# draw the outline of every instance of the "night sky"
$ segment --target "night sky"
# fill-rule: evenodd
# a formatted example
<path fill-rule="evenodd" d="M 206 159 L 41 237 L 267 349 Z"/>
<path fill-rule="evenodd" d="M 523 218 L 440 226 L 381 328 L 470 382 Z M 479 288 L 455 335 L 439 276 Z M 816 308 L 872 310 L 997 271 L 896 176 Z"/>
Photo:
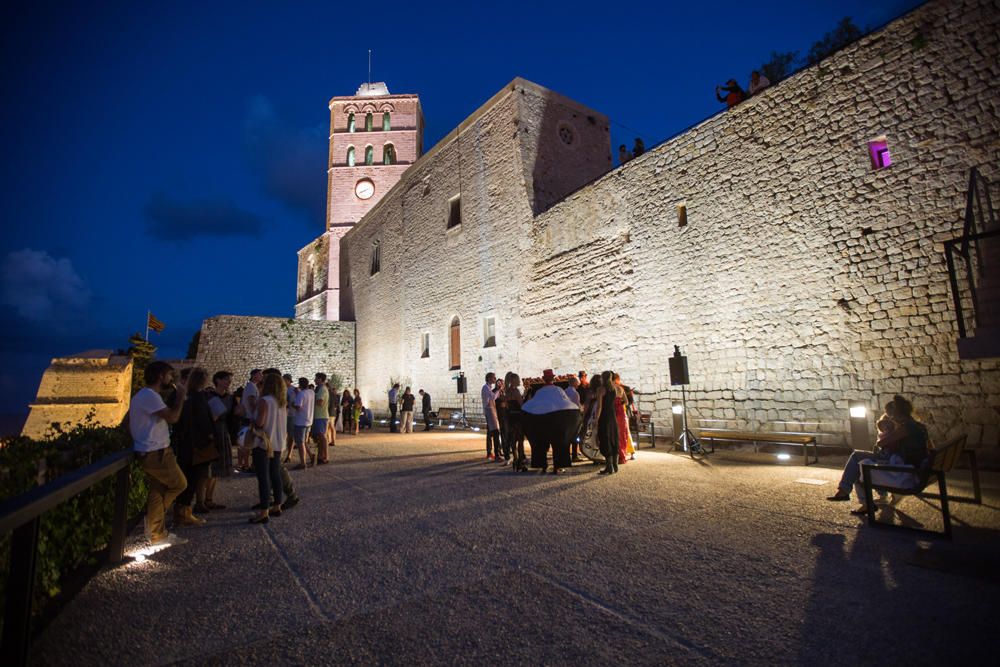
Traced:
<path fill-rule="evenodd" d="M 50 358 L 87 349 L 126 347 L 129 334 L 144 329 L 147 307 L 168 326 L 155 340 L 161 358 L 181 357 L 203 318 L 220 314 L 293 316 L 297 250 L 323 232 L 329 97 L 352 94 L 367 77 L 367 49 L 374 49 L 372 80 L 385 81 L 392 93 L 419 93 L 426 120 L 426 149 L 517 75 L 606 113 L 612 121 L 612 146 L 642 137 L 648 147 L 721 110 L 713 86 L 735 77 L 746 87 L 749 74 L 775 51 L 805 51 L 846 15 L 862 28 L 877 27 L 920 3 L 910 0 L 685 3 L 676 9 L 663 2 L 498 4 L 494 3 L 298 2 L 284 8 L 273 2 L 150 3 L 6 2 L 2 7 L 3 231 L 0 247 L 0 414 L 25 413 Z"/>

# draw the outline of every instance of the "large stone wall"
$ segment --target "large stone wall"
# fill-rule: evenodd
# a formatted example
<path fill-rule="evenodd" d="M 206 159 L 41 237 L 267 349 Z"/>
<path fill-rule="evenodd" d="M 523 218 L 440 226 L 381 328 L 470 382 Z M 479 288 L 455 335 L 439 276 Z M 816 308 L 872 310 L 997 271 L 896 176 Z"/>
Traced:
<path fill-rule="evenodd" d="M 607 139 L 599 156 L 589 151 L 591 136 L 582 137 L 583 153 L 567 153 L 554 130 L 566 119 L 585 132 L 606 128 L 605 120 L 571 102 L 548 103 L 537 87 L 515 82 L 483 107 L 422 160 L 342 242 L 341 283 L 350 282 L 349 311 L 358 321 L 359 382 L 363 392 L 380 392 L 393 376 L 430 389 L 438 405 L 459 403 L 448 367 L 448 325 L 458 315 L 462 324 L 462 364 L 474 396 L 486 370 L 534 375 L 547 366 L 560 371 L 615 369 L 642 392 L 641 405 L 669 425 L 670 402 L 680 397 L 669 385 L 667 359 L 676 343 L 689 355 L 692 375 L 689 410 L 696 423 L 742 428 L 814 430 L 829 444 L 847 444 L 849 400 L 863 400 L 872 410 L 897 391 L 911 396 L 938 440 L 965 431 L 973 443 L 996 445 L 1000 423 L 1000 362 L 959 360 L 942 243 L 960 232 L 968 168 L 978 166 L 994 180 L 1000 154 L 998 12 L 990 0 L 929 3 L 730 111 L 719 114 L 573 193 L 559 167 L 588 164 L 596 176 L 607 169 Z M 464 220 L 460 229 L 445 231 L 446 201 L 459 190 L 460 171 Z M 866 144 L 885 136 L 893 166 L 873 171 Z M 483 317 L 496 316 L 497 347 L 482 348 L 481 327 Z M 368 276 L 371 244 L 381 241 L 382 271 Z M 420 335 L 430 333 L 430 356 L 420 358 Z M 677 206 L 686 205 L 687 226 L 678 226 Z"/>
<path fill-rule="evenodd" d="M 691 359 L 690 415 L 739 428 L 803 428 L 834 434 L 827 442 L 843 441 L 848 431 L 848 400 L 862 400 L 872 409 L 898 391 L 912 398 L 938 440 L 965 431 L 973 443 L 997 444 L 1000 421 L 1000 363 L 959 360 L 942 242 L 960 235 L 969 167 L 978 166 L 996 180 L 999 154 L 1000 14 L 992 1 L 932 2 L 762 94 L 670 140 L 552 208 L 534 221 L 529 287 L 522 296 L 522 366 L 534 369 L 552 364 L 561 370 L 614 367 L 646 394 L 645 403 L 667 422 L 671 402 L 680 396 L 669 388 L 667 359 L 677 343 Z M 867 141 L 885 135 L 894 164 L 876 172 L 869 161 Z M 677 206 L 686 205 L 687 227 L 678 227 Z"/>
<path fill-rule="evenodd" d="M 596 112 L 528 82 L 515 79 L 406 172 L 400 183 L 345 237 L 341 245 L 343 313 L 357 317 L 359 385 L 363 395 L 383 396 L 393 378 L 430 392 L 436 405 L 460 405 L 449 361 L 449 327 L 456 316 L 461 324 L 461 371 L 467 374 L 474 396 L 486 370 L 518 367 L 520 303 L 533 214 L 608 170 L 610 152 L 607 119 Z M 460 195 L 462 224 L 447 230 L 449 199 Z M 482 327 L 487 316 L 496 320 L 496 346 L 486 347 Z M 374 242 L 380 244 L 381 270 L 371 276 L 371 254 Z M 429 356 L 421 357 L 421 334 L 429 334 Z M 561 140 L 558 129 L 570 126 L 571 142 Z"/>
<path fill-rule="evenodd" d="M 204 320 L 200 334 L 196 361 L 211 373 L 222 369 L 234 372 L 236 383 L 243 384 L 253 368 L 275 367 L 296 377 L 306 377 L 311 380 L 316 372 L 335 373 L 340 375 L 346 386 L 354 387 L 355 377 L 354 322 L 334 322 L 265 317 L 233 316 L 218 316 Z"/>

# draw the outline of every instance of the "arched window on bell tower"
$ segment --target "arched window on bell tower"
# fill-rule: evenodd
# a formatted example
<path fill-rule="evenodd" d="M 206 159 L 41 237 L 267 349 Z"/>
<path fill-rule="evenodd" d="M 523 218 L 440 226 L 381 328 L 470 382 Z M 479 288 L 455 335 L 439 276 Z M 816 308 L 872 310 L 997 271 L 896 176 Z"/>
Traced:
<path fill-rule="evenodd" d="M 347 125 L 348 132 L 355 133 L 355 115 L 353 112 L 348 114 L 348 118 Z"/>
<path fill-rule="evenodd" d="M 347 166 L 351 167 L 355 166 L 355 146 L 349 146 L 347 151 L 346 162 Z"/>
<path fill-rule="evenodd" d="M 365 150 L 365 165 L 373 165 L 374 153 L 373 146 L 368 145 Z"/>
<path fill-rule="evenodd" d="M 388 143 L 383 146 L 383 165 L 392 165 L 396 163 L 396 154 L 395 149 L 393 144 Z"/>
<path fill-rule="evenodd" d="M 369 131 L 369 132 L 373 130 L 373 116 L 372 112 L 367 112 L 365 119 L 365 131 Z"/>
<path fill-rule="evenodd" d="M 390 120 L 390 112 L 386 111 L 382 113 L 382 131 L 390 131 L 391 127 Z"/>

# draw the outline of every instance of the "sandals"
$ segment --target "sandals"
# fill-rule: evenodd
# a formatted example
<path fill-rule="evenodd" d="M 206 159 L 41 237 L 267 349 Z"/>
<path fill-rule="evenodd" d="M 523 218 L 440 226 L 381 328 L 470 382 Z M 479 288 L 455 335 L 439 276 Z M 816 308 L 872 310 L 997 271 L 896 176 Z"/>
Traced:
<path fill-rule="evenodd" d="M 865 505 L 860 507 L 852 510 L 851 509 L 850 514 L 857 516 L 865 515 L 868 513 L 868 509 Z"/>

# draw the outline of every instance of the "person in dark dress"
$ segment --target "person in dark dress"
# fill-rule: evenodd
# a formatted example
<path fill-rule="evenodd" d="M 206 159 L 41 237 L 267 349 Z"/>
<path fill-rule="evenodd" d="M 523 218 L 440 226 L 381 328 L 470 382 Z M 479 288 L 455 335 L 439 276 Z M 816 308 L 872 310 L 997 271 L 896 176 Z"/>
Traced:
<path fill-rule="evenodd" d="M 422 407 L 422 414 L 425 427 L 424 426 L 424 431 L 430 431 L 432 427 L 430 416 L 432 409 L 432 403 L 430 394 L 421 388 L 418 393 L 421 397 Z"/>
<path fill-rule="evenodd" d="M 615 411 L 615 404 L 616 394 L 612 389 L 612 371 L 604 371 L 601 376 L 601 386 L 594 395 L 599 444 L 601 453 L 605 456 L 606 465 L 598 474 L 612 474 L 618 472 L 619 434 Z"/>
<path fill-rule="evenodd" d="M 522 413 L 521 408 L 523 400 L 519 387 L 521 382 L 518 374 L 509 371 L 504 378 L 504 391 L 506 402 L 506 419 L 501 424 L 501 435 L 503 443 L 509 443 L 510 450 L 513 458 L 512 464 L 514 472 L 527 472 L 528 468 L 524 448 L 524 434 L 522 424 Z"/>
<path fill-rule="evenodd" d="M 207 473 L 212 460 L 219 458 L 214 443 L 214 425 L 207 397 L 203 390 L 208 380 L 208 375 L 204 368 L 197 367 L 191 370 L 187 380 L 188 391 L 180 417 L 171 434 L 172 445 L 180 467 L 188 481 L 187 487 L 176 499 L 174 509 L 175 525 L 202 525 L 206 522 L 192 513 L 192 502 L 199 487 L 203 489 L 207 481 Z M 208 449 L 213 456 L 206 456 L 202 453 Z"/>

